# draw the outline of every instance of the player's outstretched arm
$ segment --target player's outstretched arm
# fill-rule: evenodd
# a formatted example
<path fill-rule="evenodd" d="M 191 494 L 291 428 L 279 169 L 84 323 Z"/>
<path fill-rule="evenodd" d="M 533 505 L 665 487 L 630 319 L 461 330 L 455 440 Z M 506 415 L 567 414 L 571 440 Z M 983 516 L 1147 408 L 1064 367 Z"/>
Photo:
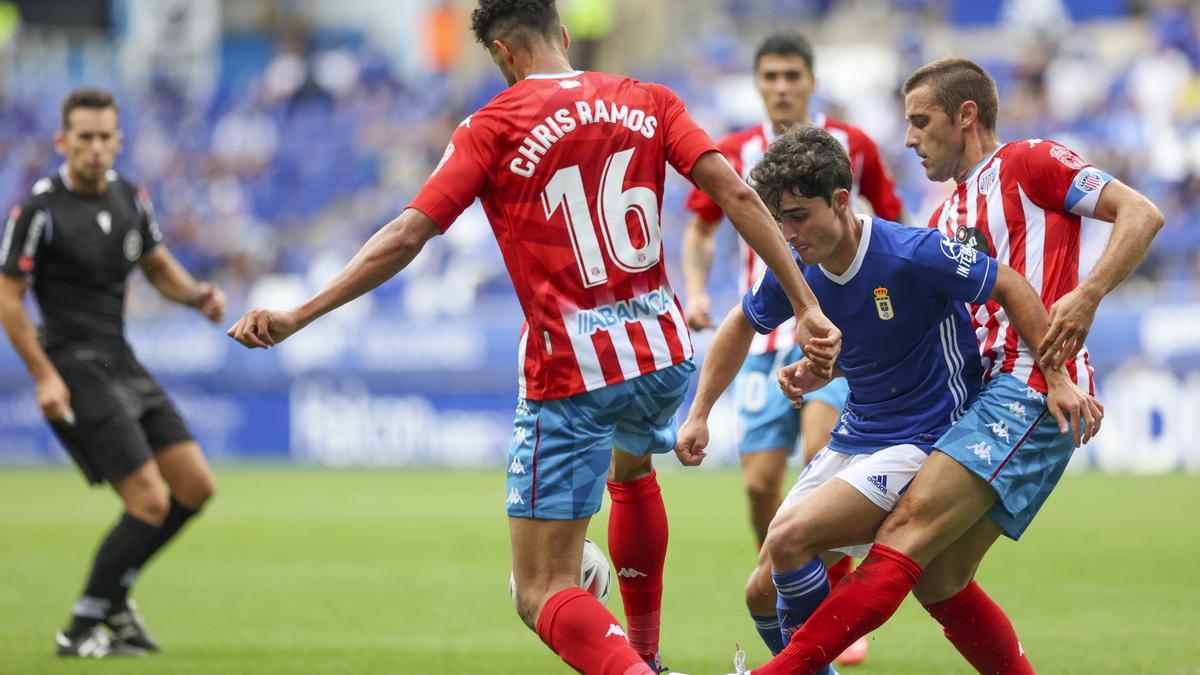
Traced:
<path fill-rule="evenodd" d="M 422 212 L 409 208 L 378 231 L 367 241 L 341 272 L 310 300 L 290 310 L 280 311 L 252 309 L 227 331 L 231 337 L 250 348 L 273 346 L 323 315 L 379 286 L 403 269 L 417 256 L 427 241 L 439 233 L 439 229 L 431 219 Z"/>
<path fill-rule="evenodd" d="M 691 405 L 687 419 L 681 428 L 675 450 L 680 462 L 686 466 L 695 466 L 700 464 L 705 456 L 704 450 L 708 443 L 708 417 L 715 402 L 733 381 L 748 354 L 755 332 L 747 320 L 742 308 L 738 306 L 732 309 L 720 325 L 702 363 L 697 392 Z"/>
<path fill-rule="evenodd" d="M 1086 442 L 1098 432 L 1103 416 L 1103 407 L 1091 396 L 1079 389 L 1071 380 L 1063 367 L 1060 365 L 1043 369 L 1049 391 L 1047 404 L 1049 409 L 1058 421 L 1061 433 L 1071 432 L 1076 446 Z M 1028 345 L 1038 344 L 1045 336 L 1048 328 L 1047 316 L 1040 299 L 1025 277 L 1008 266 L 1001 264 L 998 269 L 997 278 L 990 298 L 1002 306 L 1019 336 Z M 1084 421 L 1082 438 L 1080 437 L 1080 418 Z"/>
<path fill-rule="evenodd" d="M 711 310 L 711 299 L 708 294 L 707 285 L 713 259 L 715 231 L 719 223 L 707 220 L 696 214 L 688 225 L 683 237 L 682 252 L 682 264 L 685 281 L 687 303 L 685 314 L 686 321 L 693 330 L 704 330 L 712 327 Z"/>
<path fill-rule="evenodd" d="M 147 279 L 161 295 L 174 302 L 195 308 L 213 323 L 223 322 L 226 299 L 223 292 L 214 284 L 207 282 L 198 282 L 170 253 L 165 244 L 159 244 L 140 259 L 139 263 Z"/>
<path fill-rule="evenodd" d="M 778 278 L 793 307 L 797 322 L 797 344 L 804 345 L 806 356 L 811 348 L 810 340 L 822 341 L 823 352 L 811 355 L 816 372 L 825 376 L 831 375 L 836 357 L 840 350 L 841 332 L 824 316 L 815 297 L 800 272 L 774 220 L 757 194 L 733 170 L 724 156 L 717 152 L 710 152 L 697 161 L 691 173 L 692 181 L 721 207 L 740 235 L 763 260 Z"/>
<path fill-rule="evenodd" d="M 1061 297 L 1051 308 L 1049 331 L 1043 340 L 1037 344 L 1042 366 L 1057 366 L 1075 357 L 1083 345 L 1100 301 L 1130 274 L 1144 258 L 1153 239 L 1164 224 L 1164 217 L 1157 207 L 1141 194 L 1117 180 L 1111 180 L 1104 186 L 1094 212 L 1094 217 L 1114 225 L 1104 252 L 1093 269 L 1077 288 Z"/>
<path fill-rule="evenodd" d="M 56 369 L 50 361 L 37 339 L 35 330 L 22 303 L 22 298 L 29 285 L 29 281 L 0 274 L 0 320 L 11 343 L 24 362 L 37 387 L 37 399 L 40 410 L 45 418 L 52 421 L 64 420 L 70 425 L 74 419 L 70 404 L 69 391 Z"/>

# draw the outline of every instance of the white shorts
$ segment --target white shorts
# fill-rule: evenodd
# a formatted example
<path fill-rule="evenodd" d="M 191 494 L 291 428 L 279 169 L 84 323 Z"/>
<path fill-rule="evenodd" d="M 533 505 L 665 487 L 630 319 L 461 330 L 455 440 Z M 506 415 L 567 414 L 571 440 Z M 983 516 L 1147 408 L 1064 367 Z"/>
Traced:
<path fill-rule="evenodd" d="M 783 501 L 778 512 L 782 512 L 803 499 L 818 487 L 836 477 L 853 487 L 884 511 L 891 512 L 929 455 L 914 445 L 906 444 L 884 448 L 872 454 L 850 454 L 833 451 L 826 447 L 817 453 L 801 474 Z M 856 558 L 864 557 L 870 547 L 870 542 L 864 544 L 833 549 Z"/>

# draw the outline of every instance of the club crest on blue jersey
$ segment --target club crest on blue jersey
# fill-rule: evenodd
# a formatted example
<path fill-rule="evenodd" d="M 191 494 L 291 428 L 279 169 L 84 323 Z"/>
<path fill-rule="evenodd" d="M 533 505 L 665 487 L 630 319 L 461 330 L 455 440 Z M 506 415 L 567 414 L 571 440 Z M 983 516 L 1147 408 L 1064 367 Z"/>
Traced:
<path fill-rule="evenodd" d="M 881 320 L 890 320 L 895 317 L 894 308 L 889 293 L 888 289 L 884 287 L 874 289 L 874 299 L 878 315 Z"/>

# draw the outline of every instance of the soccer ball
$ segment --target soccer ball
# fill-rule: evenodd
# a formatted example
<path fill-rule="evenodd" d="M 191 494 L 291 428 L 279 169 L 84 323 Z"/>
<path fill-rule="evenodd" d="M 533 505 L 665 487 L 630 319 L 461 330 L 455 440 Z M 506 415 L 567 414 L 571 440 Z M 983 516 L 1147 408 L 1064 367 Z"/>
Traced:
<path fill-rule="evenodd" d="M 607 557 L 597 544 L 588 539 L 584 540 L 580 579 L 580 586 L 597 598 L 602 604 L 606 603 L 611 591 L 611 570 Z M 515 602 L 515 578 L 510 572 L 509 588 L 511 596 Z"/>

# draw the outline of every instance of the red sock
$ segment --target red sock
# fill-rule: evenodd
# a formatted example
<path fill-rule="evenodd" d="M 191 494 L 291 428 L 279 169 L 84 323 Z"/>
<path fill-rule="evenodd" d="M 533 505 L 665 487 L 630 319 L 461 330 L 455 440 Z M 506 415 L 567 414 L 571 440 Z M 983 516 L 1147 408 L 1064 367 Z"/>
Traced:
<path fill-rule="evenodd" d="M 920 565 L 900 552 L 876 543 L 861 564 L 835 588 L 808 620 L 793 635 L 787 647 L 766 665 L 752 669 L 752 675 L 783 675 L 812 674 L 828 664 L 859 638 L 881 626 L 895 611 L 919 579 L 923 571 Z"/>
<path fill-rule="evenodd" d="M 617 576 L 627 622 L 629 643 L 646 659 L 652 659 L 659 650 L 660 614 L 663 583 L 663 571 L 668 539 L 668 523 L 660 489 L 655 473 L 628 483 L 607 482 L 612 501 L 608 529 L 609 551 Z"/>
<path fill-rule="evenodd" d="M 973 580 L 966 588 L 951 598 L 924 606 L 930 615 L 944 627 L 945 636 L 977 671 L 986 675 L 1031 675 L 1035 672 L 1023 651 L 1010 621 L 1004 612 Z"/>
<path fill-rule="evenodd" d="M 843 556 L 839 561 L 827 569 L 827 573 L 830 589 L 833 589 L 847 575 L 853 571 L 853 559 L 849 556 Z"/>
<path fill-rule="evenodd" d="M 543 607 L 538 617 L 536 628 L 538 636 L 569 665 L 585 675 L 653 675 L 651 670 L 630 646 L 615 617 L 589 593 L 579 588 L 568 588 L 552 596 Z"/>

